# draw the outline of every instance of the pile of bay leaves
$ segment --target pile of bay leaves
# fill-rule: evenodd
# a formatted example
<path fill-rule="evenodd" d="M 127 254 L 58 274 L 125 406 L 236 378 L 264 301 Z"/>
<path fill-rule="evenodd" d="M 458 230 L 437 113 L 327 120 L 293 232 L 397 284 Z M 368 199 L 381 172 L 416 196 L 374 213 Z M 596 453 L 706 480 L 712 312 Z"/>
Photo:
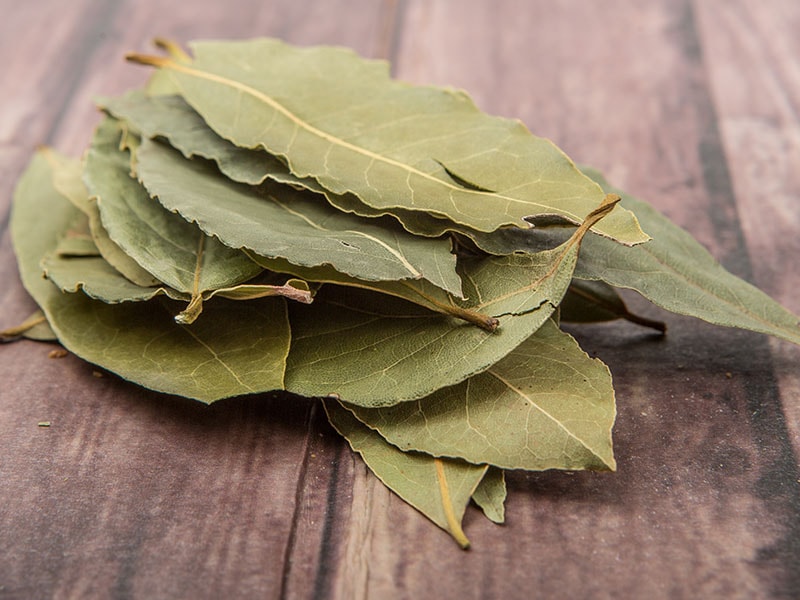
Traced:
<path fill-rule="evenodd" d="M 560 320 L 600 321 L 621 318 L 663 330 L 663 325 L 629 313 L 615 289 L 632 288 L 661 307 L 723 325 L 746 328 L 800 342 L 797 318 L 748 284 L 728 273 L 692 238 L 644 202 L 612 190 L 596 171 L 577 168 L 554 144 L 530 134 L 520 122 L 484 115 L 462 92 L 393 81 L 384 62 L 364 60 L 344 48 L 296 48 L 275 40 L 194 43 L 191 56 L 161 40 L 162 56 L 130 55 L 129 60 L 157 68 L 145 88 L 98 102 L 105 115 L 82 161 L 40 149 L 17 185 L 11 229 L 24 283 L 42 311 L 4 336 L 55 337 L 74 354 L 149 389 L 209 402 L 228 397 L 278 390 L 322 400 L 331 423 L 385 484 L 467 547 L 460 522 L 471 498 L 492 521 L 503 521 L 504 469 L 615 469 L 611 433 L 616 408 L 610 374 L 599 360 L 589 358 L 559 326 Z"/>

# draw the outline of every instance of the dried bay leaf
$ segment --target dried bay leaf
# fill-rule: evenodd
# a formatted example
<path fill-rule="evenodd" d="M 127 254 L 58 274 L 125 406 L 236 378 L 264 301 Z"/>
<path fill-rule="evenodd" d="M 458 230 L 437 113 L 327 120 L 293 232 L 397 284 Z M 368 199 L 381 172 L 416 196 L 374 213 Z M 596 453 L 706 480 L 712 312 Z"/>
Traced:
<path fill-rule="evenodd" d="M 481 373 L 455 386 L 444 388 L 425 398 L 384 408 L 368 408 L 346 405 L 361 422 L 378 431 L 384 438 L 404 451 L 413 450 L 441 457 L 460 458 L 476 464 L 489 464 L 506 469 L 544 470 L 549 469 L 615 470 L 616 465 L 612 448 L 611 430 L 616 416 L 614 393 L 609 369 L 600 360 L 587 357 L 571 336 L 561 331 L 550 319 L 538 331 L 505 357 Z"/>
<path fill-rule="evenodd" d="M 72 293 L 82 291 L 91 298 L 112 304 L 131 301 L 146 301 L 161 295 L 165 295 L 175 300 L 191 301 L 191 296 L 177 291 L 166 286 L 150 287 L 138 286 L 125 278 L 101 257 L 66 258 L 55 254 L 46 254 L 41 263 L 45 276 L 63 292 Z"/>
<path fill-rule="evenodd" d="M 596 180 L 610 193 L 619 193 L 622 198 L 621 204 L 636 213 L 643 226 L 655 238 L 646 244 L 630 248 L 622 248 L 597 236 L 588 236 L 575 271 L 575 278 L 601 280 L 615 287 L 633 289 L 655 304 L 669 311 L 699 318 L 714 324 L 747 329 L 785 339 L 800 345 L 800 318 L 785 309 L 760 290 L 724 269 L 690 234 L 672 222 L 644 201 L 618 191 L 608 184 L 599 172 L 585 167 L 585 172 Z"/>
<path fill-rule="evenodd" d="M 448 532 L 463 549 L 469 548 L 469 541 L 462 530 L 461 523 L 467 505 L 487 471 L 487 466 L 472 465 L 462 461 L 447 459 L 439 459 L 420 453 L 402 452 L 358 421 L 353 415 L 334 401 L 328 401 L 323 404 L 332 426 L 346 439 L 353 450 L 361 455 L 368 467 L 386 486 L 444 530 Z"/>
<path fill-rule="evenodd" d="M 488 368 L 514 349 L 550 318 L 569 285 L 582 239 L 592 226 L 614 208 L 616 199 L 609 199 L 590 215 L 569 240 L 551 252 L 528 256 L 489 257 L 467 266 L 462 274 L 468 299 L 462 307 L 494 319 L 500 325 L 491 333 L 448 315 L 435 313 L 424 307 L 432 299 L 438 306 L 450 302 L 455 308 L 460 305 L 451 297 L 436 298 L 433 294 L 437 288 L 424 289 L 424 282 L 416 282 L 426 300 L 413 304 L 398 294 L 379 293 L 349 286 L 324 286 L 310 307 L 291 306 L 292 348 L 287 362 L 286 385 L 288 391 L 306 396 L 336 395 L 348 403 L 368 407 L 388 406 L 425 397 L 440 388 L 458 383 Z"/>
<path fill-rule="evenodd" d="M 83 181 L 83 166 L 80 161 L 64 156 L 52 149 L 46 148 L 44 154 L 51 166 L 53 174 L 53 182 L 55 189 L 71 202 L 88 217 L 88 226 L 93 240 L 99 252 L 106 260 L 110 264 L 132 282 L 140 286 L 155 286 L 159 284 L 159 280 L 145 270 L 121 249 L 116 243 L 112 241 L 102 224 L 100 215 L 96 200 L 89 197 L 89 193 Z"/>
<path fill-rule="evenodd" d="M 210 402 L 221 398 L 282 388 L 284 367 L 290 336 L 284 299 L 270 298 L 249 302 L 208 303 L 208 319 L 201 319 L 190 328 L 175 324 L 169 310 L 156 302 L 111 305 L 92 300 L 82 294 L 63 294 L 51 282 L 42 278 L 39 263 L 42 257 L 55 249 L 59 239 L 78 213 L 52 186 L 52 173 L 47 160 L 40 153 L 35 156 L 18 183 L 12 211 L 11 232 L 23 283 L 41 308 L 60 342 L 74 354 L 150 389 Z"/>
<path fill-rule="evenodd" d="M 95 242 L 89 234 L 84 235 L 71 233 L 67 235 L 59 242 L 54 254 L 60 257 L 95 257 L 100 255 Z"/>
<path fill-rule="evenodd" d="M 423 279 L 456 295 L 461 295 L 461 281 L 455 270 L 456 258 L 450 251 L 450 240 L 421 238 L 407 233 L 393 221 L 364 220 L 333 209 L 318 196 L 311 196 L 284 186 L 268 186 L 257 188 L 228 181 L 208 162 L 187 160 L 170 148 L 149 140 L 144 140 L 137 153 L 137 172 L 145 187 L 165 207 L 198 224 L 207 234 L 216 236 L 229 246 L 246 249 L 269 258 L 281 258 L 303 267 L 330 265 L 338 271 L 359 279 L 372 280 Z"/>
<path fill-rule="evenodd" d="M 531 135 L 519 122 L 482 115 L 466 95 L 432 87 L 411 86 L 390 80 L 385 63 L 361 59 L 348 50 L 332 48 L 294 48 L 275 40 L 261 39 L 242 42 L 206 42 L 193 44 L 194 60 L 190 65 L 166 58 L 129 55 L 130 60 L 159 67 L 170 73 L 184 97 L 216 133 L 244 148 L 262 148 L 284 160 L 296 177 L 312 177 L 335 194 L 355 193 L 363 203 L 380 210 L 400 209 L 424 211 L 482 231 L 492 231 L 505 225 L 528 227 L 523 218 L 539 214 L 556 214 L 580 223 L 603 198 L 602 190 L 579 172 L 551 142 Z M 625 243 L 634 244 L 648 240 L 631 213 L 622 210 L 597 227 L 599 232 Z M 484 192 L 461 185 L 451 174 L 495 192 Z M 326 90 L 314 95 L 310 90 Z"/>
<path fill-rule="evenodd" d="M 45 275 L 49 279 L 63 292 L 72 293 L 82 291 L 91 298 L 112 304 L 127 302 L 146 301 L 162 295 L 172 299 L 187 302 L 191 301 L 191 295 L 177 291 L 167 286 L 155 286 L 145 287 L 136 285 L 125 278 L 102 258 L 98 257 L 65 258 L 56 254 L 47 254 L 41 262 Z M 250 282 L 203 292 L 201 300 L 206 301 L 216 296 L 234 300 L 250 300 L 273 296 L 281 296 L 307 304 L 312 302 L 311 290 L 306 282 L 291 278 L 287 283 L 277 284 Z"/>
<path fill-rule="evenodd" d="M 269 180 L 324 195 L 327 201 L 338 210 L 367 218 L 393 217 L 410 233 L 426 237 L 438 237 L 453 232 L 475 239 L 482 249 L 492 254 L 506 254 L 516 251 L 516 246 L 505 252 L 510 244 L 493 242 L 493 235 L 476 231 L 447 219 L 439 218 L 422 211 L 404 210 L 396 207 L 389 210 L 375 209 L 363 203 L 353 193 L 335 194 L 310 177 L 301 178 L 292 174 L 285 163 L 265 151 L 239 147 L 218 135 L 208 127 L 202 118 L 182 97 L 173 95 L 151 97 L 137 89 L 119 97 L 98 99 L 99 105 L 113 116 L 126 122 L 143 136 L 153 139 L 165 139 L 187 158 L 199 157 L 214 161 L 222 173 L 231 180 L 252 185 L 259 185 Z M 166 76 L 161 70 L 156 73 Z"/>
<path fill-rule="evenodd" d="M 582 240 L 593 224 L 610 212 L 616 200 L 608 198 L 569 239 L 556 248 L 533 255 L 494 257 L 477 257 L 463 260 L 459 268 L 465 287 L 466 299 L 455 298 L 424 281 L 367 282 L 348 277 L 329 268 L 299 268 L 284 261 L 250 255 L 257 262 L 267 269 L 288 273 L 306 280 L 362 288 L 398 297 L 435 311 L 470 322 L 490 331 L 497 329 L 498 317 L 508 314 L 520 314 L 537 309 L 548 300 L 552 307 L 558 304 L 563 295 Z"/>
<path fill-rule="evenodd" d="M 504 504 L 507 493 L 504 474 L 503 470 L 496 467 L 490 466 L 480 483 L 472 495 L 472 500 L 479 506 L 486 516 L 494 523 L 501 524 L 505 522 L 505 511 Z"/>
<path fill-rule="evenodd" d="M 179 92 L 170 78 L 160 71 L 155 71 L 149 78 L 145 86 L 146 93 L 154 96 L 175 94 Z M 181 47 L 175 42 L 163 38 L 157 37 L 153 39 L 153 45 L 157 48 L 163 51 L 174 60 L 181 62 L 190 63 L 191 59 Z"/>
<path fill-rule="evenodd" d="M 202 158 L 213 161 L 224 175 L 234 181 L 251 185 L 258 185 L 269 179 L 283 183 L 302 184 L 313 191 L 323 192 L 323 188 L 312 179 L 301 180 L 291 174 L 285 164 L 276 157 L 264 151 L 239 147 L 221 137 L 208 127 L 200 115 L 190 107 L 182 97 L 175 95 L 149 96 L 138 89 L 118 97 L 97 99 L 99 106 L 114 117 L 127 123 L 143 137 L 153 139 L 164 139 L 187 158 Z"/>
<path fill-rule="evenodd" d="M 215 238 L 207 236 L 197 227 L 179 216 L 168 212 L 150 198 L 145 189 L 129 175 L 130 159 L 128 152 L 120 149 L 120 130 L 116 122 L 108 118 L 99 125 L 86 159 L 85 180 L 92 196 L 97 198 L 103 224 L 112 240 L 147 271 L 171 288 L 190 295 L 192 302 L 178 318 L 185 323 L 192 323 L 202 309 L 202 294 L 210 290 L 231 286 L 249 280 L 260 272 L 261 268 L 240 251 L 226 246 Z"/>
<path fill-rule="evenodd" d="M 419 280 L 389 281 L 367 281 L 348 276 L 326 265 L 311 268 L 294 265 L 283 259 L 271 259 L 258 255 L 248 254 L 254 261 L 266 269 L 280 273 L 290 274 L 309 282 L 341 285 L 369 290 L 402 298 L 435 311 L 470 322 L 488 331 L 495 331 L 500 322 L 491 315 L 465 308 L 458 303 L 458 299 L 443 292 L 440 288 Z"/>

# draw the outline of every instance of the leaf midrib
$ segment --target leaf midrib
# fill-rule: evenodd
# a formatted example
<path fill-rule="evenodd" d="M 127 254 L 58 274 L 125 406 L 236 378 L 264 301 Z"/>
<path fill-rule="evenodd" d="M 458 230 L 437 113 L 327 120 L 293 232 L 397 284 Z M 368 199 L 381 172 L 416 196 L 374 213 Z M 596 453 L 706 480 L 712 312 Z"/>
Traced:
<path fill-rule="evenodd" d="M 549 419 L 571 439 L 578 443 L 604 464 L 609 467 L 607 460 L 600 455 L 593 447 L 570 430 L 558 419 L 538 404 L 520 389 L 502 376 L 495 370 L 491 368 L 485 372 L 494 377 L 511 391 L 516 394 L 526 402 L 530 407 L 535 409 Z"/>

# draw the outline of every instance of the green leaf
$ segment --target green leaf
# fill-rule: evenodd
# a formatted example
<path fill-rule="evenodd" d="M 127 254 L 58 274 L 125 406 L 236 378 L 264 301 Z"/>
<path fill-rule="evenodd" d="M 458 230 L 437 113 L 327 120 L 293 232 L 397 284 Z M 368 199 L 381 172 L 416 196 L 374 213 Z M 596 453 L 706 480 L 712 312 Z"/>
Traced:
<path fill-rule="evenodd" d="M 324 189 L 312 179 L 301 179 L 292 175 L 284 163 L 265 151 L 238 147 L 218 135 L 208 127 L 200 115 L 190 107 L 182 97 L 173 95 L 148 96 L 138 89 L 119 97 L 101 98 L 97 100 L 99 106 L 114 117 L 127 123 L 143 137 L 153 139 L 166 139 L 172 147 L 179 151 L 187 158 L 202 158 L 214 161 L 221 172 L 231 180 L 251 185 L 258 185 L 269 179 L 279 182 L 301 185 L 308 189 L 322 193 Z"/>
<path fill-rule="evenodd" d="M 270 298 L 249 302 L 217 301 L 208 305 L 208 317 L 187 328 L 174 323 L 170 309 L 155 301 L 112 305 L 92 300 L 82 294 L 63 294 L 49 281 L 41 277 L 40 259 L 57 247 L 58 241 L 78 213 L 52 186 L 52 173 L 46 158 L 37 153 L 18 183 L 12 211 L 11 231 L 23 283 L 41 308 L 60 342 L 74 354 L 151 389 L 208 402 L 226 397 L 283 388 L 284 367 L 290 336 L 283 298 Z"/>
<path fill-rule="evenodd" d="M 54 188 L 82 212 L 88 215 L 90 211 L 90 201 L 86 187 L 82 180 L 82 166 L 81 161 L 64 155 L 49 147 L 45 147 L 40 151 L 50 164 L 52 171 Z"/>
<path fill-rule="evenodd" d="M 103 259 L 98 257 L 65 258 L 59 255 L 49 254 L 41 261 L 45 276 L 49 279 L 63 292 L 72 293 L 82 291 L 91 298 L 112 304 L 127 302 L 146 301 L 162 295 L 175 300 L 191 302 L 191 296 L 165 286 L 151 287 L 138 286 L 124 278 Z M 201 295 L 202 300 L 206 301 L 215 296 L 235 300 L 250 300 L 274 296 L 282 296 L 306 304 L 312 303 L 312 294 L 306 282 L 293 279 L 283 284 L 249 283 L 207 291 Z"/>
<path fill-rule="evenodd" d="M 110 114 L 126 123 L 144 137 L 155 139 L 165 139 L 187 158 L 199 157 L 214 161 L 222 173 L 233 181 L 254 185 L 270 180 L 324 195 L 330 205 L 344 212 L 367 218 L 390 216 L 397 219 L 407 231 L 416 235 L 435 238 L 454 231 L 476 240 L 485 251 L 495 254 L 508 254 L 515 250 L 502 251 L 509 246 L 493 242 L 494 234 L 481 233 L 447 219 L 438 218 L 425 212 L 395 208 L 388 210 L 375 209 L 363 203 L 352 193 L 336 194 L 324 188 L 314 179 L 309 177 L 301 178 L 292 174 L 284 162 L 261 149 L 242 148 L 221 137 L 208 127 L 200 115 L 179 95 L 150 97 L 137 89 L 122 96 L 98 99 L 99 105 Z M 162 70 L 154 72 L 168 78 Z"/>
<path fill-rule="evenodd" d="M 471 465 L 462 461 L 436 458 L 424 454 L 402 452 L 382 439 L 379 435 L 367 428 L 335 401 L 324 402 L 325 409 L 332 426 L 346 439 L 353 450 L 361 455 L 368 467 L 386 486 L 444 530 L 464 549 L 469 548 L 469 541 L 462 530 L 461 523 L 467 505 L 487 470 L 486 466 Z"/>
<path fill-rule="evenodd" d="M 94 299 L 113 304 L 131 301 L 146 301 L 161 295 L 165 295 L 176 300 L 190 301 L 191 296 L 177 291 L 165 286 L 151 287 L 138 286 L 125 278 L 101 257 L 66 258 L 55 254 L 47 254 L 42 261 L 44 275 L 63 292 L 74 293 L 82 290 L 85 294 Z"/>
<path fill-rule="evenodd" d="M 486 516 L 494 523 L 501 524 L 505 522 L 505 513 L 504 504 L 507 493 L 504 474 L 504 470 L 490 466 L 485 475 L 476 489 L 472 496 L 472 500 L 479 506 Z"/>
<path fill-rule="evenodd" d="M 60 242 L 56 249 L 55 254 L 60 257 L 95 257 L 99 255 L 97 247 L 90 235 L 75 234 L 74 232 L 69 232 Z"/>
<path fill-rule="evenodd" d="M 50 164 L 53 174 L 53 182 L 55 189 L 71 202 L 88 217 L 88 228 L 97 250 L 106 260 L 110 264 L 132 282 L 140 286 L 146 287 L 158 285 L 160 281 L 146 271 L 111 240 L 102 223 L 96 200 L 89 197 L 89 193 L 82 179 L 83 173 L 83 167 L 80 161 L 65 156 L 49 148 L 45 148 L 43 154 Z"/>
<path fill-rule="evenodd" d="M 146 93 L 155 96 L 176 94 L 178 91 L 173 81 L 164 73 L 160 71 L 155 71 L 148 80 L 145 86 Z M 164 38 L 156 37 L 153 41 L 154 46 L 163 51 L 174 60 L 180 62 L 191 63 L 191 57 L 175 42 Z"/>
<path fill-rule="evenodd" d="M 449 240 L 420 238 L 409 234 L 392 221 L 366 220 L 334 210 L 320 197 L 277 185 L 257 188 L 229 181 L 208 163 L 187 160 L 169 147 L 145 139 L 137 153 L 137 168 L 140 179 L 151 195 L 169 210 L 176 211 L 188 220 L 196 222 L 203 231 L 218 238 L 230 247 L 245 248 L 269 258 L 283 258 L 296 265 L 310 267 L 329 264 L 337 270 L 357 278 L 367 280 L 426 279 L 437 286 L 461 296 L 461 281 L 455 271 L 456 259 L 451 253 Z"/>
<path fill-rule="evenodd" d="M 432 289 L 421 289 L 417 306 L 390 293 L 376 293 L 351 287 L 324 286 L 310 307 L 291 306 L 292 348 L 287 362 L 286 385 L 288 391 L 307 396 L 337 396 L 349 403 L 369 407 L 387 406 L 424 397 L 442 387 L 456 384 L 494 364 L 536 331 L 553 313 L 568 287 L 581 242 L 589 228 L 613 208 L 615 200 L 611 199 L 593 212 L 569 240 L 554 250 L 530 256 L 489 257 L 466 266 L 463 276 L 469 301 L 460 306 L 452 297 L 435 298 Z M 500 326 L 492 333 L 451 317 L 464 318 L 463 309 L 492 318 Z M 437 314 L 425 308 L 424 303 L 433 301 L 444 314 Z M 449 301 L 451 310 L 462 309 L 459 315 L 450 315 L 444 307 Z M 436 374 L 428 378 L 420 373 Z M 380 290 L 386 292 L 386 283 Z"/>
<path fill-rule="evenodd" d="M 506 469 L 542 470 L 547 469 L 572 469 L 615 470 L 611 432 L 616 413 L 610 372 L 602 362 L 588 357 L 568 334 L 562 332 L 553 321 L 548 321 L 537 332 L 509 354 L 487 370 L 458 385 L 442 389 L 423 399 L 385 408 L 369 408 L 347 405 L 357 418 L 402 450 L 414 450 L 441 457 L 460 458 L 476 464 L 489 464 Z"/>
<path fill-rule="evenodd" d="M 275 40 L 263 39 L 244 42 L 210 42 L 193 44 L 195 60 L 189 65 L 158 57 L 130 55 L 128 59 L 169 70 L 184 97 L 216 133 L 244 148 L 262 148 L 285 161 L 296 177 L 312 177 L 335 194 L 355 193 L 363 203 L 380 210 L 400 209 L 425 211 L 481 231 L 492 231 L 505 225 L 526 226 L 525 216 L 556 213 L 577 224 L 603 199 L 601 189 L 581 174 L 567 157 L 549 141 L 531 135 L 520 122 L 486 116 L 479 111 L 465 94 L 429 87 L 416 87 L 390 81 L 385 63 L 362 60 L 350 51 L 331 48 L 296 49 Z M 626 244 L 648 240 L 631 214 L 623 210 L 599 226 L 599 231 Z M 495 191 L 491 193 L 465 187 L 450 174 Z"/>
<path fill-rule="evenodd" d="M 182 322 L 191 323 L 201 311 L 202 294 L 207 291 L 238 284 L 254 277 L 262 270 L 242 252 L 224 245 L 217 239 L 207 236 L 197 227 L 177 215 L 168 212 L 150 198 L 145 189 L 129 176 L 130 158 L 127 152 L 119 149 L 120 131 L 116 122 L 107 118 L 98 128 L 92 146 L 87 154 L 85 177 L 91 195 L 97 198 L 103 224 L 112 240 L 147 271 L 171 288 L 190 295 L 193 303 L 179 317 Z"/>
<path fill-rule="evenodd" d="M 292 274 L 305 280 L 362 288 L 402 298 L 431 310 L 470 322 L 490 331 L 496 330 L 499 323 L 497 318 L 506 314 L 521 314 L 537 309 L 549 301 L 552 308 L 560 302 L 576 259 L 581 240 L 592 225 L 607 214 L 613 207 L 615 200 L 609 197 L 571 237 L 557 248 L 532 255 L 520 255 L 500 257 L 477 257 L 463 260 L 460 269 L 465 285 L 467 300 L 452 297 L 424 281 L 367 282 L 348 277 L 329 268 L 300 268 L 279 259 L 268 259 L 251 255 L 253 259 L 267 269 Z"/>
<path fill-rule="evenodd" d="M 645 229 L 655 238 L 646 244 L 630 248 L 623 248 L 597 236 L 588 236 L 574 273 L 577 279 L 602 280 L 615 287 L 634 289 L 655 304 L 670 311 L 703 319 L 713 324 L 743 328 L 775 336 L 800 344 L 799 317 L 789 312 L 760 290 L 724 269 L 691 235 L 644 202 L 614 189 L 596 171 L 585 169 L 586 173 L 598 181 L 610 193 L 620 193 L 623 205 L 635 212 Z"/>

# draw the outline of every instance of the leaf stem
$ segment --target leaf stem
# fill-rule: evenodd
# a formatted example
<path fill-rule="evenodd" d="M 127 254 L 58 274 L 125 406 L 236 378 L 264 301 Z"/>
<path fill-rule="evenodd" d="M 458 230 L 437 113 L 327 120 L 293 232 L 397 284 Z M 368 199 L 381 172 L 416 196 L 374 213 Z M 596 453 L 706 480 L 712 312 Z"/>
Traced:
<path fill-rule="evenodd" d="M 197 254 L 191 301 L 185 309 L 175 317 L 175 321 L 180 324 L 185 325 L 193 323 L 201 313 L 203 308 L 203 297 L 200 289 L 200 278 L 204 260 L 205 233 L 200 232 L 198 243 L 196 254 Z"/>
<path fill-rule="evenodd" d="M 456 306 L 446 306 L 436 302 L 435 305 L 441 307 L 443 311 L 453 316 L 464 320 L 478 326 L 491 333 L 496 331 L 500 324 L 499 320 L 495 317 L 478 312 Z"/>
<path fill-rule="evenodd" d="M 10 341 L 21 336 L 26 332 L 38 325 L 46 322 L 46 316 L 36 313 L 20 324 L 16 326 L 0 331 L 0 341 Z"/>
<path fill-rule="evenodd" d="M 626 320 L 635 324 L 657 330 L 663 334 L 667 332 L 667 327 L 666 323 L 635 314 L 629 311 L 623 302 L 622 308 L 620 309 L 603 300 L 601 297 L 589 293 L 577 287 L 571 287 L 571 292 L 576 295 L 581 297 L 588 301 L 597 305 L 624 320 Z"/>

